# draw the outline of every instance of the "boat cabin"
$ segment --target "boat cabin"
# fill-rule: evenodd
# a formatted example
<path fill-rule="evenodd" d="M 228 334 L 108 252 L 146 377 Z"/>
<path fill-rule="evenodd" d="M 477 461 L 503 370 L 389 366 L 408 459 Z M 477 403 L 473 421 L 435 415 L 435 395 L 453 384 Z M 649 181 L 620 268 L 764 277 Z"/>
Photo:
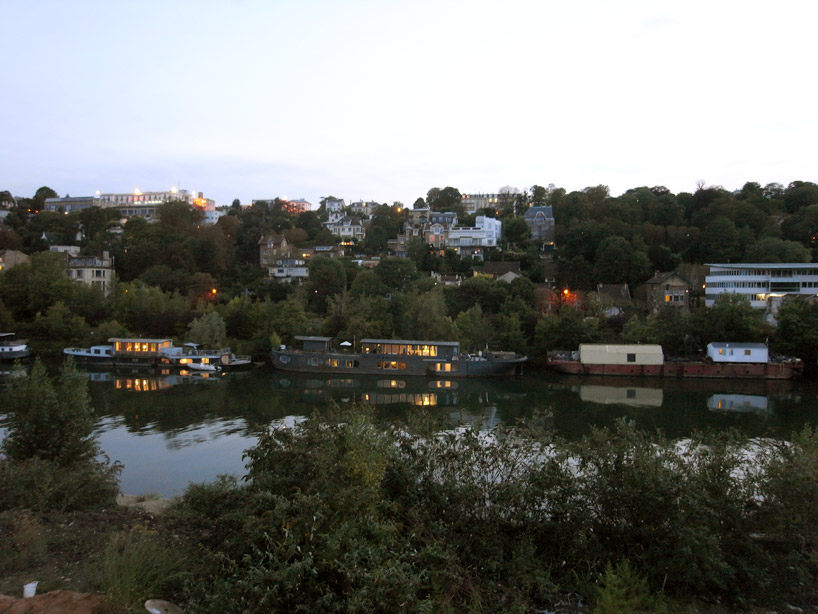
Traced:
<path fill-rule="evenodd" d="M 425 341 L 378 339 L 362 339 L 360 343 L 360 353 L 367 354 L 426 357 L 433 358 L 450 359 L 460 353 L 460 342 L 438 341 Z"/>
<path fill-rule="evenodd" d="M 137 358 L 152 359 L 161 357 L 167 349 L 172 346 L 172 339 L 152 339 L 130 338 L 112 338 L 108 341 L 113 344 L 113 355 L 118 358 Z"/>
<path fill-rule="evenodd" d="M 707 345 L 707 357 L 715 363 L 767 363 L 769 360 L 769 354 L 767 346 L 762 343 L 742 343 L 714 342 Z"/>
<path fill-rule="evenodd" d="M 301 343 L 301 347 L 304 351 L 315 352 L 327 352 L 331 351 L 331 345 L 332 337 L 308 336 L 295 336 L 294 339 Z"/>
<path fill-rule="evenodd" d="M 662 365 L 664 361 L 663 351 L 661 345 L 651 344 L 580 344 L 579 349 L 580 363 L 588 365 L 596 364 L 605 365 Z"/>

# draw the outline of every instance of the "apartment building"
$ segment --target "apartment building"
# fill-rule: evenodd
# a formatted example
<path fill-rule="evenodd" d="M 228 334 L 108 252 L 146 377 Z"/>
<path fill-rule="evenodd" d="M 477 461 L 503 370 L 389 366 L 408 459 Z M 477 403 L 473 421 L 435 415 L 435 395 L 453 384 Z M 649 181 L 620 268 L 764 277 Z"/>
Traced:
<path fill-rule="evenodd" d="M 818 296 L 818 263 L 738 263 L 736 264 L 709 264 L 710 273 L 705 277 L 705 305 L 711 307 L 722 293 L 731 293 L 746 296 L 754 308 L 765 310 L 765 317 L 774 323 L 778 308 L 786 296 Z"/>

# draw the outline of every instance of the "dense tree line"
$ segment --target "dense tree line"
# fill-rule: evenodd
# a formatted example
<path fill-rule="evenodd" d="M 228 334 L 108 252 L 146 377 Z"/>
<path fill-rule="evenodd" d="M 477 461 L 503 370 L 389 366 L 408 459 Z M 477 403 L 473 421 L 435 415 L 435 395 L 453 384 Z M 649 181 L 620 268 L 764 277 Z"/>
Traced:
<path fill-rule="evenodd" d="M 290 342 L 295 334 L 460 339 L 467 349 L 504 348 L 540 355 L 551 349 L 573 349 L 580 340 L 657 341 L 674 353 L 692 353 L 712 339 L 772 340 L 780 350 L 807 358 L 817 354 L 809 335 L 797 337 L 795 321 L 810 325 L 816 317 L 807 306 L 793 305 L 782 310 L 782 326 L 772 330 L 749 307 L 727 298 L 718 309 L 679 313 L 662 310 L 649 316 L 633 311 L 608 319 L 590 297 L 580 309 L 541 292 L 538 284 L 554 276 L 559 287 L 590 291 L 598 284 L 627 283 L 633 290 L 656 272 L 715 261 L 805 262 L 814 260 L 818 230 L 818 185 L 797 181 L 788 185 L 747 183 L 737 191 L 701 186 L 694 192 L 674 194 L 662 187 L 639 187 L 613 197 L 604 185 L 571 192 L 555 187 L 532 186 L 527 192 L 504 187 L 497 204 L 476 213 L 501 218 L 504 230 L 501 249 L 487 253 L 486 258 L 519 261 L 524 276 L 510 284 L 470 276 L 474 263 L 449 250 L 432 250 L 419 238 L 410 243 L 407 258 L 390 257 L 386 244 L 405 227 L 405 211 L 385 204 L 375 208 L 365 239 L 342 259 L 312 258 L 306 284 L 285 284 L 266 279 L 258 259 L 258 239 L 270 232 L 282 233 L 291 245 L 305 248 L 339 241 L 325 228 L 326 208 L 290 215 L 280 200 L 264 201 L 243 209 L 236 201 L 216 225 L 203 225 L 199 213 L 180 202 L 161 205 L 155 224 L 136 217 L 123 223 L 112 210 L 93 208 L 73 213 L 39 211 L 53 190 L 43 187 L 30 199 L 1 198 L 11 209 L 0 229 L 0 249 L 17 249 L 33 255 L 31 262 L 0 273 L 0 327 L 57 343 L 99 342 L 112 335 L 189 336 L 193 323 L 212 310 L 224 321 L 224 339 L 246 350 L 263 354 L 273 341 Z M 108 298 L 62 276 L 59 256 L 45 252 L 50 244 L 76 244 L 89 256 L 107 251 L 114 256 L 119 284 Z M 556 247 L 550 251 L 531 240 L 522 216 L 529 205 L 551 205 L 556 221 Z M 414 205 L 458 213 L 460 224 L 473 223 L 473 216 L 464 216 L 460 191 L 450 186 L 432 189 Z M 441 286 L 428 275 L 432 272 L 466 276 L 460 286 Z M 355 257 L 380 258 L 374 268 L 362 268 L 353 262 Z"/>

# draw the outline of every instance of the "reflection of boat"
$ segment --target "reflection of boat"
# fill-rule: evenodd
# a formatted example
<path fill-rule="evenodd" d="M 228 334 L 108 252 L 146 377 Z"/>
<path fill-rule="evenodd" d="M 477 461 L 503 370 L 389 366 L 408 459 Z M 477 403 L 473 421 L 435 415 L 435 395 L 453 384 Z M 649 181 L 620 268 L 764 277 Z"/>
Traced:
<path fill-rule="evenodd" d="M 21 360 L 30 356 L 30 349 L 26 342 L 22 340 L 17 340 L 13 339 L 15 333 L 0 333 L 0 361 L 8 361 Z"/>
<path fill-rule="evenodd" d="M 617 404 L 640 407 L 661 407 L 663 402 L 663 390 L 659 388 L 653 388 L 629 386 L 624 387 L 600 385 L 590 385 L 584 384 L 579 386 L 579 395 L 581 400 L 588 402 L 607 404 Z"/>
<path fill-rule="evenodd" d="M 296 402 L 302 400 L 310 403 L 321 402 L 355 400 L 376 406 L 395 405 L 436 405 L 442 407 L 493 405 L 500 401 L 520 401 L 526 396 L 520 378 L 472 378 L 455 380 L 438 378 L 400 377 L 389 377 L 366 375 L 348 375 L 340 377 L 318 377 L 308 374 L 273 372 L 273 381 L 276 386 L 287 391 L 287 397 Z"/>
<path fill-rule="evenodd" d="M 707 408 L 714 411 L 722 411 L 746 413 L 769 413 L 769 405 L 767 396 L 740 394 L 713 394 L 707 400 Z"/>
<path fill-rule="evenodd" d="M 114 372 L 108 371 L 87 371 L 89 381 L 96 382 L 111 382 L 116 390 L 144 392 L 162 390 L 177 385 L 199 382 L 209 382 L 218 381 L 222 374 L 218 372 L 201 372 L 182 369 L 173 373 L 167 370 L 136 370 L 125 373 L 118 371 Z"/>
<path fill-rule="evenodd" d="M 271 351 L 273 365 L 278 369 L 288 371 L 339 374 L 371 374 L 404 376 L 413 375 L 434 375 L 448 377 L 473 377 L 518 374 L 527 358 L 511 352 L 490 352 L 474 354 L 461 353 L 459 342 L 374 339 L 362 339 L 357 352 L 333 349 L 331 337 L 295 337 L 302 345 L 301 350 L 283 347 Z"/>
<path fill-rule="evenodd" d="M 708 347 L 707 361 L 665 360 L 661 346 L 650 344 L 627 344 L 617 345 L 595 344 L 581 344 L 577 352 L 553 352 L 549 354 L 547 363 L 551 368 L 562 373 L 592 375 L 656 376 L 686 378 L 710 378 L 789 379 L 803 372 L 803 363 L 799 360 L 790 359 L 775 361 L 769 359 L 767 348 L 763 344 L 711 343 Z"/>

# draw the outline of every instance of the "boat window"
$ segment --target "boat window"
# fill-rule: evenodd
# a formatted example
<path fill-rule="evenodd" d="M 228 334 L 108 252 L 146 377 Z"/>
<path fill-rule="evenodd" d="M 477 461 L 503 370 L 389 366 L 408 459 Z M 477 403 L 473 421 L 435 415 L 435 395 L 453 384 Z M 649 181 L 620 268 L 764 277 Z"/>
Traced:
<path fill-rule="evenodd" d="M 636 354 L 634 353 L 628 353 L 627 356 L 627 362 L 636 362 Z"/>

